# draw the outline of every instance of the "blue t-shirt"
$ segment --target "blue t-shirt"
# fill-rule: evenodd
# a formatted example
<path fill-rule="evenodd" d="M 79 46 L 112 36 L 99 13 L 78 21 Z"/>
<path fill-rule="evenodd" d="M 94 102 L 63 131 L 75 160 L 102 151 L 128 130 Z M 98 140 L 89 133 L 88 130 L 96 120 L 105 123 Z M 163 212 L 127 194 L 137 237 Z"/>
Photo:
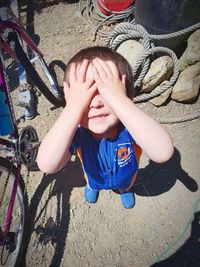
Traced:
<path fill-rule="evenodd" d="M 138 169 L 139 158 L 141 154 L 141 149 L 136 144 L 134 140 L 126 128 L 122 127 L 119 131 L 118 135 L 113 139 L 104 139 L 96 140 L 93 136 L 91 132 L 87 129 L 79 127 L 76 132 L 71 145 L 70 149 L 70 153 L 73 154 L 77 151 L 83 167 L 85 173 L 85 177 L 90 187 L 97 190 L 106 189 L 127 189 L 130 185 L 132 180 Z"/>

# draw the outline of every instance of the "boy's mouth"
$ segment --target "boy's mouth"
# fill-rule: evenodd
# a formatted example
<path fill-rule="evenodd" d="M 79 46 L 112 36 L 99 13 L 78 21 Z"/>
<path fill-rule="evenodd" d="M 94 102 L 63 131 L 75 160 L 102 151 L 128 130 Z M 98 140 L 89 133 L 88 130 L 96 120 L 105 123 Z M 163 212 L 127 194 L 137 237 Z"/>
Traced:
<path fill-rule="evenodd" d="M 89 116 L 89 119 L 95 119 L 102 118 L 102 119 L 108 116 L 110 114 L 99 114 L 95 115 Z"/>

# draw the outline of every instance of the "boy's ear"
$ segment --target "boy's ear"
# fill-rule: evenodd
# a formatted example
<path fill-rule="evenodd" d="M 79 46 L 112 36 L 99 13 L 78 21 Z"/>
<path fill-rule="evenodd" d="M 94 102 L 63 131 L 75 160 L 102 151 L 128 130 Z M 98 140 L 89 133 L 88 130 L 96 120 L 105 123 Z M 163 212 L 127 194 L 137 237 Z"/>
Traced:
<path fill-rule="evenodd" d="M 63 83 L 64 90 L 68 88 L 69 88 L 69 86 L 67 82 L 65 80 Z"/>
<path fill-rule="evenodd" d="M 121 80 L 124 86 L 126 85 L 126 74 L 124 74 L 121 76 Z"/>

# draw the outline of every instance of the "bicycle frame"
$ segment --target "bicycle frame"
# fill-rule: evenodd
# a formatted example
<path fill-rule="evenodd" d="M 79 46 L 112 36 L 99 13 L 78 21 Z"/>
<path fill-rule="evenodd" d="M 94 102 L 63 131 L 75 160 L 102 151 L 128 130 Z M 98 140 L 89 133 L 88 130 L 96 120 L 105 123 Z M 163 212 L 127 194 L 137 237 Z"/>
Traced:
<path fill-rule="evenodd" d="M 42 52 L 39 49 L 26 32 L 24 28 L 18 19 L 13 15 L 12 17 L 12 21 L 0 21 L 0 32 L 6 29 L 6 30 L 8 29 L 16 31 L 19 35 L 21 39 L 22 38 L 32 50 L 43 56 Z M 4 38 L 0 37 L 0 48 L 6 51 L 12 58 L 17 59 L 15 53 L 10 47 L 3 39 Z"/>
<path fill-rule="evenodd" d="M 19 84 L 22 89 L 30 90 L 29 85 L 24 78 L 24 73 L 26 73 L 34 85 L 36 85 L 50 103 L 56 106 L 60 106 L 64 104 L 60 98 L 58 86 L 48 67 L 41 52 L 26 31 L 18 19 L 12 13 L 2 12 L 0 8 L 0 99 L 0 106 L 1 110 L 0 123 L 0 150 L 4 151 L 1 157 L 1 167 L 2 177 L 4 181 L 2 188 L 0 198 L 0 206 L 3 212 L 0 228 L 0 246 L 2 246 L 2 256 L 5 251 L 13 255 L 10 262 L 15 264 L 16 260 L 23 249 L 22 241 L 25 236 L 24 226 L 25 226 L 27 202 L 25 186 L 21 172 L 22 163 L 28 168 L 33 167 L 37 154 L 37 149 L 40 144 L 38 138 L 37 133 L 32 126 L 22 127 L 19 133 L 16 117 L 11 97 L 11 91 L 6 81 L 6 60 L 5 62 L 3 51 L 12 59 L 19 63 Z M 26 111 L 30 110 L 35 103 L 33 98 L 29 103 L 23 100 L 23 96 L 19 101 L 20 107 L 27 107 Z M 35 63 L 39 63 L 45 77 L 41 78 Z M 20 216 L 17 222 L 14 207 L 17 205 Z M 23 117 L 31 120 L 34 117 L 30 117 Z M 13 226 L 18 224 L 16 230 Z M 17 197 L 18 202 L 14 203 Z M 27 45 L 27 50 L 24 45 Z M 1 257 L 1 262 L 3 262 Z"/>
<path fill-rule="evenodd" d="M 6 84 L 5 74 L 4 68 L 3 59 L 0 55 L 0 90 L 5 94 L 6 98 L 6 103 L 8 103 L 9 110 L 11 115 L 11 119 L 14 129 L 13 133 L 11 133 L 9 139 L 5 139 L 0 136 L 0 149 L 2 148 L 6 151 L 12 152 L 12 156 L 8 156 L 9 160 L 15 164 L 16 174 L 12 187 L 12 191 L 7 212 L 5 223 L 4 225 L 4 229 L 0 229 L 0 245 L 2 245 L 9 231 L 12 217 L 12 213 L 16 195 L 17 189 L 19 182 L 21 170 L 21 163 L 18 157 L 17 152 L 17 140 L 19 139 L 19 135 L 17 127 L 17 124 L 12 103 L 9 89 Z M 30 38 L 21 24 L 18 19 L 12 16 L 12 21 L 0 21 L 0 34 L 4 30 L 8 29 L 13 30 L 18 33 L 21 38 L 26 42 L 28 46 L 32 48 L 32 50 L 36 52 L 42 56 L 41 52 Z M 2 36 L 0 36 L 0 50 L 4 50 L 11 58 L 17 60 L 17 57 L 14 51 L 9 44 L 5 42 Z M 0 201 L 0 205 L 3 198 L 3 192 Z"/>
<path fill-rule="evenodd" d="M 27 33 L 25 29 L 21 23 L 9 9 L 0 8 L 0 17 L 1 15 L 0 24 L 0 49 L 5 51 L 12 58 L 19 62 L 19 66 L 20 73 L 19 77 L 20 85 L 25 83 L 28 84 L 28 82 L 23 78 L 27 75 L 23 75 L 26 73 L 31 77 L 32 81 L 39 89 L 44 96 L 56 107 L 64 106 L 65 104 L 63 93 L 60 89 L 55 78 L 51 75 L 51 71 L 49 70 L 48 66 L 45 61 L 42 53 L 34 42 L 31 38 Z M 45 79 L 41 79 L 40 75 L 38 73 L 37 68 L 34 68 L 36 61 L 39 65 L 45 75 Z M 24 49 L 24 45 L 26 45 L 28 49 Z"/>
<path fill-rule="evenodd" d="M 19 181 L 21 169 L 21 164 L 19 161 L 17 162 L 16 157 L 16 152 L 15 154 L 16 148 L 16 141 L 19 137 L 16 120 L 15 118 L 14 111 L 11 100 L 9 96 L 9 91 L 6 84 L 4 73 L 3 63 L 1 57 L 0 58 L 0 90 L 5 94 L 6 98 L 6 103 L 8 103 L 9 111 L 10 109 L 11 119 L 14 127 L 14 131 L 11 135 L 9 140 L 0 137 L 0 149 L 2 146 L 4 150 L 7 150 L 12 151 L 13 155 L 12 160 L 11 158 L 9 159 L 13 161 L 13 165 L 15 161 L 16 163 L 16 174 L 13 185 L 11 195 L 7 212 L 6 220 L 5 222 L 3 232 L 1 228 L 0 237 L 0 245 L 3 244 L 5 238 L 9 230 L 12 217 L 12 212 L 15 200 L 15 198 Z M 1 196 L 0 205 L 4 195 L 4 191 Z"/>

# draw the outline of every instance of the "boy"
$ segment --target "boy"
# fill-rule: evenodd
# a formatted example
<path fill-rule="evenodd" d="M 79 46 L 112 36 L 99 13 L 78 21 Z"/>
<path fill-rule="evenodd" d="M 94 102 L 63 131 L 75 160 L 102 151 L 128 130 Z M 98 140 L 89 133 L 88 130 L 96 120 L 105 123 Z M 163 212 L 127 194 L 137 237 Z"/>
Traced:
<path fill-rule="evenodd" d="M 135 181 L 138 168 L 139 160 L 141 149 L 155 162 L 163 162 L 168 160 L 172 156 L 173 150 L 173 143 L 167 131 L 158 123 L 137 107 L 131 99 L 133 96 L 133 79 L 131 69 L 127 61 L 120 55 L 105 47 L 91 47 L 82 50 L 73 57 L 67 65 L 64 80 L 64 89 L 66 101 L 66 105 L 55 123 L 43 140 L 39 149 L 37 160 L 39 168 L 44 172 L 49 173 L 53 173 L 61 169 L 69 159 L 72 153 L 77 151 L 82 163 L 87 183 L 84 193 L 86 200 L 90 203 L 96 203 L 98 196 L 98 192 L 103 189 L 111 189 L 120 193 L 121 201 L 124 208 L 132 208 L 135 203 L 134 193 L 130 191 Z"/>

